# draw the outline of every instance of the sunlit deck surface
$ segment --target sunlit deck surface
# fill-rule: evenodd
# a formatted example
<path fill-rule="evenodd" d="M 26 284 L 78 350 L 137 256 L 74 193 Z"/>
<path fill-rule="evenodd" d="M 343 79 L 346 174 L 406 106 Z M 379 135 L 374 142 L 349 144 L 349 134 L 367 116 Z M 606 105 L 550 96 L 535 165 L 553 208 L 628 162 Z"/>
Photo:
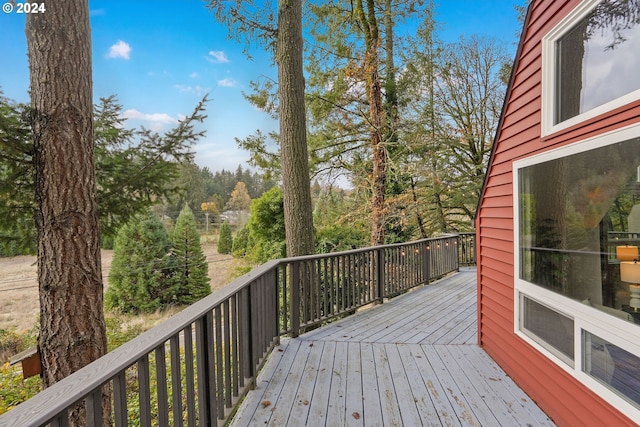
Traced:
<path fill-rule="evenodd" d="M 551 426 L 555 425 L 477 344 L 476 269 L 465 269 L 444 279 L 293 339 L 284 339 L 269 358 L 257 379 L 256 389 L 250 392 L 232 421 L 232 426 L 416 426 Z"/>

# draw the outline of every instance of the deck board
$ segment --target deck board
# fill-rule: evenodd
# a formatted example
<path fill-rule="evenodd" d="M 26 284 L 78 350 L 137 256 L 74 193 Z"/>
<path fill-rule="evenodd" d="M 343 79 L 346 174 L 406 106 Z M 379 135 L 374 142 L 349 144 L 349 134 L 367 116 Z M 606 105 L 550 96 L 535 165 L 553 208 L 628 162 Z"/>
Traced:
<path fill-rule="evenodd" d="M 343 374 L 347 372 L 348 354 L 348 343 L 344 342 L 332 342 L 335 348 L 334 358 L 332 368 L 324 375 L 330 379 L 330 390 L 328 398 L 328 405 L 326 419 L 327 421 L 325 425 L 330 426 L 343 426 L 347 425 L 345 414 L 347 410 L 346 406 L 347 386 L 347 376 Z"/>
<path fill-rule="evenodd" d="M 554 426 L 552 422 L 477 344 L 477 324 L 475 270 L 468 269 L 432 284 L 428 285 L 292 339 L 285 339 L 269 358 L 258 377 L 255 390 L 250 391 L 232 421 L 232 426 L 507 426 L 517 425 Z"/>

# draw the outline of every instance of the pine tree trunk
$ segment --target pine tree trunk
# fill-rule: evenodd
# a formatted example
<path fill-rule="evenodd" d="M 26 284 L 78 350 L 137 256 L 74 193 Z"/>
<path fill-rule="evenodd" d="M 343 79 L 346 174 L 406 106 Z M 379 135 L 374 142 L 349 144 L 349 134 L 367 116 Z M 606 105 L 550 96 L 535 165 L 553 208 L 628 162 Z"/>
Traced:
<path fill-rule="evenodd" d="M 276 58 L 278 67 L 279 100 L 280 106 L 280 135 L 284 208 L 287 254 L 289 256 L 307 255 L 315 252 L 307 145 L 304 88 L 305 87 L 302 60 L 303 44 L 301 20 L 301 0 L 278 0 L 278 29 Z"/>
<path fill-rule="evenodd" d="M 99 223 L 96 199 L 93 133 L 91 42 L 88 4 L 86 0 L 69 0 L 64 2 L 47 2 L 47 12 L 27 15 L 26 28 L 33 114 L 34 158 L 36 174 L 35 217 L 37 230 L 38 272 L 40 303 L 40 325 L 39 348 L 41 355 L 44 387 L 50 386 L 106 353 L 106 336 L 103 309 L 103 291 L 100 255 Z M 71 421 L 72 425 L 82 424 L 81 409 Z"/>
<path fill-rule="evenodd" d="M 378 50 L 380 43 L 378 23 L 375 14 L 375 0 L 367 0 L 366 10 L 361 0 L 357 0 L 356 5 L 356 11 L 363 29 L 366 49 L 363 67 L 366 75 L 369 110 L 370 143 L 372 150 L 372 218 L 371 245 L 380 245 L 384 243 L 385 200 L 387 163 L 387 155 L 386 148 L 383 143 L 382 136 L 384 122 L 383 117 L 382 92 L 379 74 L 380 59 Z"/>

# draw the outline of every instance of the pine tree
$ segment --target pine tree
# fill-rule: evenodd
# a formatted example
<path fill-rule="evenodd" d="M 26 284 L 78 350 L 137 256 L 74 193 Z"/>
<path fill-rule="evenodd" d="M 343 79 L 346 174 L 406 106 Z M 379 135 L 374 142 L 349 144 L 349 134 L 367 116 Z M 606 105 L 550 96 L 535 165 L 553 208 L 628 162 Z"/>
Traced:
<path fill-rule="evenodd" d="M 193 213 L 189 206 L 185 205 L 177 218 L 175 226 L 170 235 L 173 246 L 172 252 L 176 266 L 174 278 L 175 284 L 179 289 L 178 296 L 178 302 L 182 304 L 190 304 L 198 300 L 207 295 L 211 292 L 209 284 L 208 269 L 205 256 L 202 250 L 200 242 L 200 238 Z"/>
<path fill-rule="evenodd" d="M 233 244 L 233 239 L 231 229 L 228 223 L 226 221 L 221 224 L 218 245 L 218 252 L 221 254 L 227 254 L 231 253 Z"/>
<path fill-rule="evenodd" d="M 173 271 L 171 252 L 171 241 L 161 221 L 150 211 L 143 215 L 139 215 L 120 229 L 115 240 L 114 255 L 109 276 L 109 287 L 106 292 L 105 299 L 107 309 L 117 309 L 123 312 L 152 312 L 158 309 L 177 302 L 178 292 L 172 279 Z"/>

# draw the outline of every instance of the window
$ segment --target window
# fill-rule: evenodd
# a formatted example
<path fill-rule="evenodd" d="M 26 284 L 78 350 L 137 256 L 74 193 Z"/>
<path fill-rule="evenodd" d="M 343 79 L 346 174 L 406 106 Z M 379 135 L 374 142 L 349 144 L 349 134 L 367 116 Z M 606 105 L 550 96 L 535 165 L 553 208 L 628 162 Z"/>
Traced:
<path fill-rule="evenodd" d="M 525 296 L 523 296 L 522 304 L 522 331 L 568 364 L 573 366 L 574 354 L 574 323 L 572 319 Z"/>
<path fill-rule="evenodd" d="M 585 340 L 586 344 L 583 370 L 592 377 L 602 382 L 621 396 L 637 405 L 640 405 L 640 357 L 637 356 L 593 334 L 585 332 Z"/>
<path fill-rule="evenodd" d="M 603 1 L 587 0 L 553 30 L 543 41 L 543 135 L 565 128 L 634 100 L 640 98 L 640 81 L 637 77 L 637 71 L 640 67 L 640 58 L 637 54 L 640 49 L 640 6 L 637 2 L 608 0 Z"/>
<path fill-rule="evenodd" d="M 515 243 L 515 332 L 558 365 L 634 419 L 640 417 L 640 301 L 640 287 L 636 287 L 636 279 L 624 272 L 634 263 L 623 256 L 623 252 L 632 254 L 631 260 L 640 257 L 640 123 L 580 142 L 514 162 L 514 217 L 517 236 Z"/>
<path fill-rule="evenodd" d="M 615 258 L 616 247 L 627 244 L 638 246 L 640 234 L 640 183 L 637 179 L 637 170 L 640 163 L 640 137 L 522 168 L 519 173 L 520 225 L 520 278 L 565 296 L 595 307 L 606 307 L 621 310 L 629 305 L 629 284 L 621 281 L 619 260 Z"/>

